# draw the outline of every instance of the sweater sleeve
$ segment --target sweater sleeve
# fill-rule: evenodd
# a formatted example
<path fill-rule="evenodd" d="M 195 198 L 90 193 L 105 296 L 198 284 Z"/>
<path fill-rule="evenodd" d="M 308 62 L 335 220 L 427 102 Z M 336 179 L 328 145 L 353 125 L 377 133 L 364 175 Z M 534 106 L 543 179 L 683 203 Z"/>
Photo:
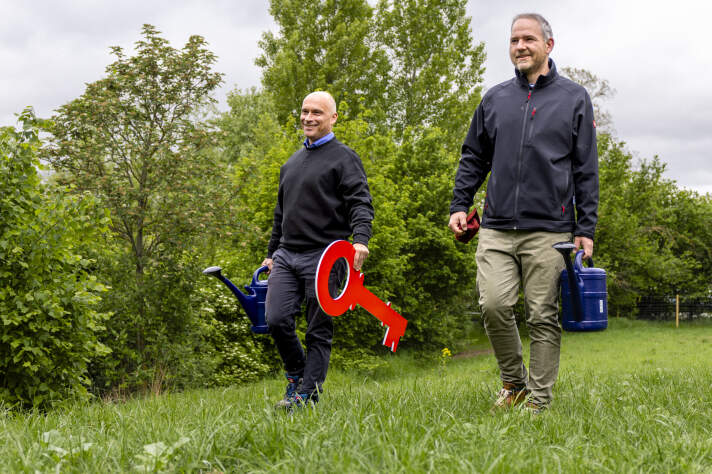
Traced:
<path fill-rule="evenodd" d="M 598 216 L 599 187 L 598 166 L 598 159 L 595 127 L 592 104 L 588 93 L 584 90 L 584 95 L 577 108 L 574 126 L 574 138 L 575 142 L 572 166 L 576 207 L 576 223 L 574 235 L 586 237 L 593 239 Z"/>
<path fill-rule="evenodd" d="M 492 167 L 493 146 L 485 127 L 484 99 L 477 108 L 472 119 L 469 130 L 461 149 L 461 156 L 455 179 L 455 184 L 450 209 L 450 214 L 462 211 L 467 213 L 472 203 L 476 192 L 485 180 Z"/>
<path fill-rule="evenodd" d="M 281 170 L 280 173 L 280 184 L 278 190 L 277 202 L 274 211 L 273 224 L 271 237 L 268 245 L 267 258 L 272 258 L 272 256 L 278 247 L 282 236 L 282 199 Z"/>
<path fill-rule="evenodd" d="M 372 234 L 372 221 L 374 217 L 374 210 L 372 204 L 372 200 L 364 168 L 360 158 L 355 152 L 350 151 L 342 169 L 339 186 L 341 194 L 345 202 L 354 243 L 360 243 L 367 246 Z"/>

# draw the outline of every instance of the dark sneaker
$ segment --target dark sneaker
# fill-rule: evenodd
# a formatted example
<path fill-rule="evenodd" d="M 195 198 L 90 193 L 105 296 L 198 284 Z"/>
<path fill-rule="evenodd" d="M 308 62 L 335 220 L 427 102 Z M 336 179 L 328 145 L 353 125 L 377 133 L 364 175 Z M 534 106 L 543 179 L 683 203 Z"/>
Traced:
<path fill-rule="evenodd" d="M 494 404 L 493 409 L 506 408 L 510 408 L 525 402 L 527 397 L 530 392 L 525 386 L 519 387 L 513 384 L 504 382 L 502 389 L 498 392 L 497 399 Z"/>
<path fill-rule="evenodd" d="M 299 386 L 302 380 L 302 377 L 298 375 L 293 375 L 285 374 L 288 381 L 286 389 L 284 398 L 278 402 L 275 406 L 276 408 L 289 409 L 293 405 L 295 397 L 298 395 Z"/>
<path fill-rule="evenodd" d="M 297 393 L 294 398 L 294 400 L 292 408 L 300 408 L 305 407 L 311 405 L 315 405 L 319 400 L 319 396 L 317 391 L 310 394 L 308 393 Z"/>

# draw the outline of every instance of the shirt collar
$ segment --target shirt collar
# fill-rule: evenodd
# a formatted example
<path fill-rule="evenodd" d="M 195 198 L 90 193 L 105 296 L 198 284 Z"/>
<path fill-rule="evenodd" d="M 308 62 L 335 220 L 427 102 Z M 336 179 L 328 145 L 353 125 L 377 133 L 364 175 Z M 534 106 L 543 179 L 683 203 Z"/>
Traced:
<path fill-rule="evenodd" d="M 305 139 L 304 144 L 305 148 L 310 149 L 314 149 L 319 147 L 327 143 L 332 140 L 335 136 L 333 132 L 331 132 L 326 135 L 320 138 L 314 142 L 310 144 L 308 138 Z"/>

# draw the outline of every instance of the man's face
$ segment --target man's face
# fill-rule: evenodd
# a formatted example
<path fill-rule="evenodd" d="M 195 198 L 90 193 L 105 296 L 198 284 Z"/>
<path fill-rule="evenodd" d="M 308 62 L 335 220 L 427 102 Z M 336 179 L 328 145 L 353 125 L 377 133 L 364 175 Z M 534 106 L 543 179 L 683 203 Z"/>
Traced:
<path fill-rule="evenodd" d="M 548 60 L 548 56 L 553 47 L 553 39 L 544 42 L 543 32 L 539 24 L 536 20 L 525 18 L 519 18 L 512 27 L 510 43 L 510 58 L 515 67 L 522 73 L 528 76 L 539 71 L 544 67 Z"/>
<path fill-rule="evenodd" d="M 300 121 L 306 138 L 313 142 L 326 135 L 331 132 L 337 118 L 337 115 L 333 108 L 325 98 L 318 96 L 310 95 L 305 98 L 302 105 Z"/>

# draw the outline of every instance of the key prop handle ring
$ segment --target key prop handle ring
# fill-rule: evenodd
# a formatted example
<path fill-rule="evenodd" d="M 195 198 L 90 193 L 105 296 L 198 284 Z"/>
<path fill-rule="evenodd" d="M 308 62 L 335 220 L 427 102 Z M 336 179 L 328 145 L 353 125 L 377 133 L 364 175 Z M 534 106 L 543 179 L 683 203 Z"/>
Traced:
<path fill-rule="evenodd" d="M 353 294 L 353 286 L 350 285 L 352 276 L 355 250 L 350 242 L 343 240 L 339 240 L 331 243 L 323 252 L 317 267 L 316 278 L 316 294 L 318 303 L 324 312 L 331 316 L 337 316 L 341 315 L 349 309 L 352 309 L 355 298 Z M 344 258 L 348 261 L 346 279 L 343 292 L 334 299 L 329 292 L 329 279 L 332 267 L 340 258 Z M 360 278 L 360 275 L 355 277 Z"/>

